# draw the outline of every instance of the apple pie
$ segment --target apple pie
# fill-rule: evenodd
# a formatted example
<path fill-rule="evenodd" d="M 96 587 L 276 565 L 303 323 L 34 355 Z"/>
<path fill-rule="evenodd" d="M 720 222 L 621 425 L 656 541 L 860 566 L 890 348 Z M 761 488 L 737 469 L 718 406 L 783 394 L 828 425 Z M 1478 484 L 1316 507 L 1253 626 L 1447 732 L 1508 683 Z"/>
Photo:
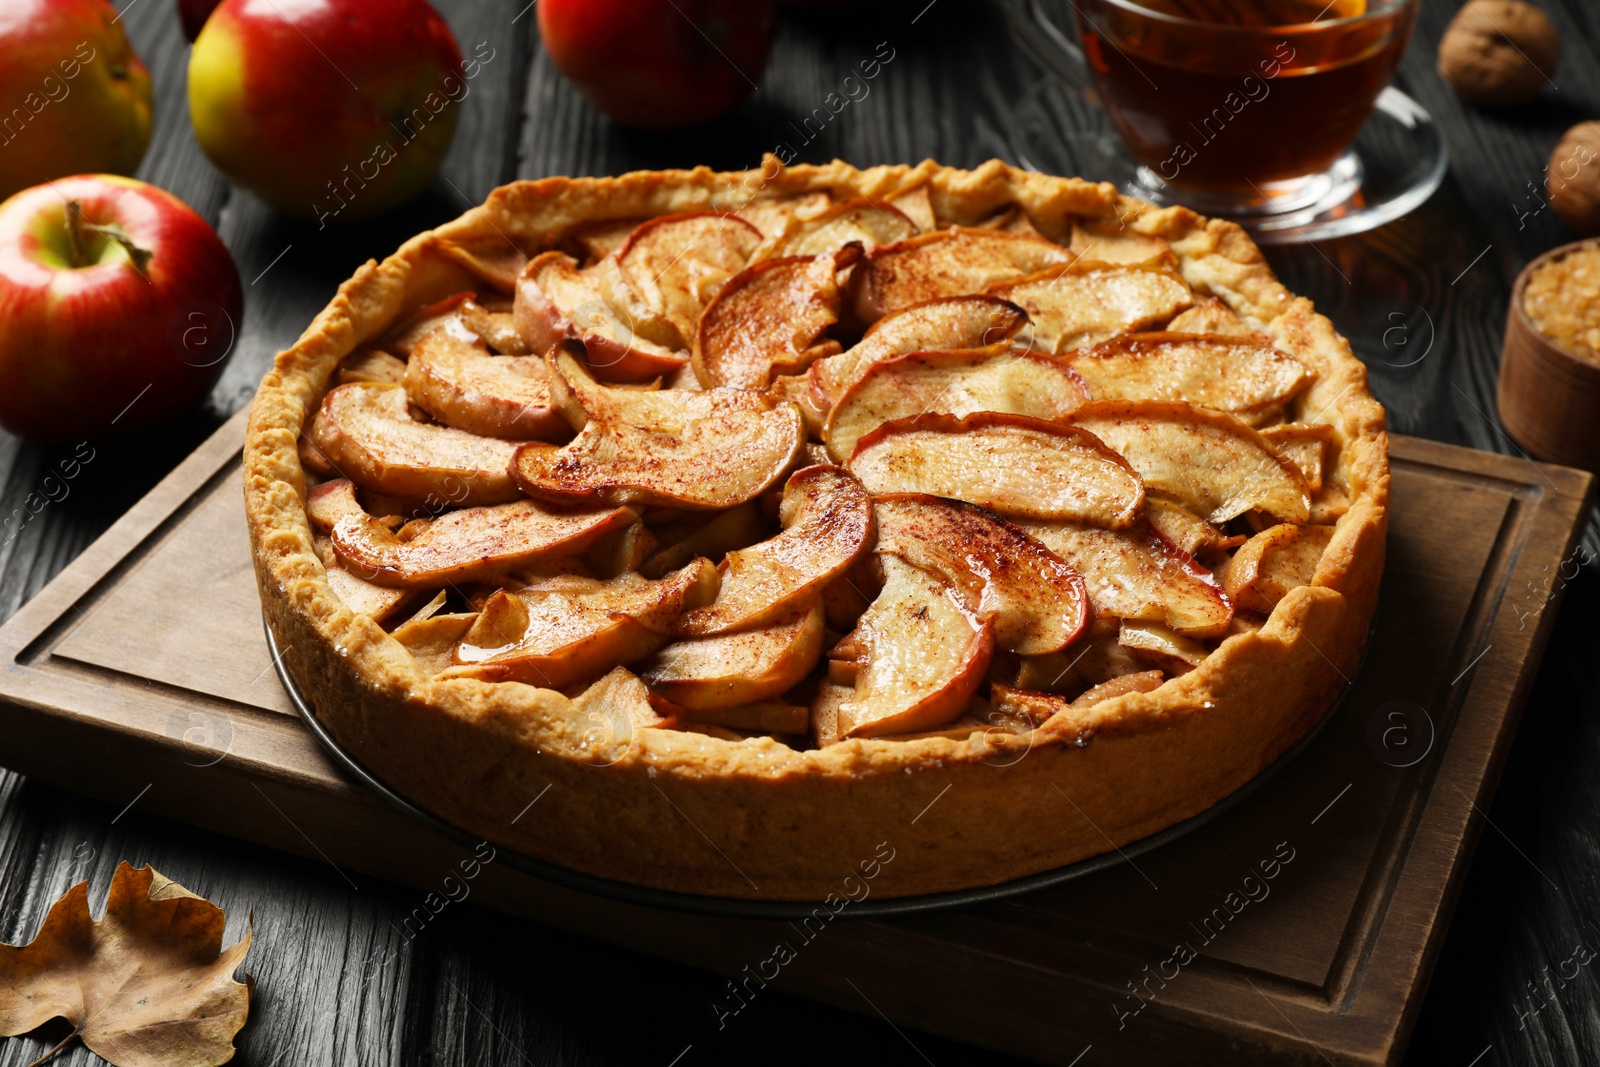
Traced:
<path fill-rule="evenodd" d="M 1317 724 L 1358 666 L 1383 568 L 1388 480 L 1385 420 L 1347 343 L 1307 300 L 1288 293 L 1238 226 L 1121 197 L 1113 187 L 1008 168 L 782 166 L 771 157 L 755 172 L 679 171 L 519 182 L 355 274 L 260 384 L 245 450 L 246 510 L 264 610 L 289 671 L 339 744 L 397 792 L 477 836 L 567 869 L 642 886 L 727 897 L 823 901 L 889 845 L 874 892 L 899 897 L 999 883 L 1106 852 L 1197 814 L 1249 781 Z"/>

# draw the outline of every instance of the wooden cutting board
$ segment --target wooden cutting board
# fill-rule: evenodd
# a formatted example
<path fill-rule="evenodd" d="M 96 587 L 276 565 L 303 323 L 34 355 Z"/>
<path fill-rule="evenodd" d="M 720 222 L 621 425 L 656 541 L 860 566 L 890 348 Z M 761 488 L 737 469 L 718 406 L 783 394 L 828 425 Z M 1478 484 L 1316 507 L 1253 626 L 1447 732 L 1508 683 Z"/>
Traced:
<path fill-rule="evenodd" d="M 1050 1063 L 1394 1063 L 1400 1058 L 1565 582 L 1593 479 L 1584 472 L 1406 438 L 1395 438 L 1388 570 L 1372 648 L 1345 704 L 1307 751 L 1246 801 L 1188 837 L 1097 875 L 1010 900 L 902 918 L 802 923 L 707 918 L 619 903 L 546 884 L 490 861 L 472 882 L 473 901 L 731 976 L 721 1010 L 732 1018 L 769 982 L 787 991 Z M 243 414 L 230 421 L 0 629 L 0 764 L 105 798 L 348 868 L 433 890 L 458 866 L 464 851 L 401 815 L 336 771 L 292 711 L 267 653 L 243 523 L 239 475 Z"/>

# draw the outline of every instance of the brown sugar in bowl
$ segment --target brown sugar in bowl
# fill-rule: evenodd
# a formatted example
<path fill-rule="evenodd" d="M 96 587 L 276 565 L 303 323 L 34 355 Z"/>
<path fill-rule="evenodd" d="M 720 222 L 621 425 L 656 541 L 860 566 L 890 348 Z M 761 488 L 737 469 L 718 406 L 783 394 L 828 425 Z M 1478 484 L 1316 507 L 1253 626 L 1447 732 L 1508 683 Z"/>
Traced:
<path fill-rule="evenodd" d="M 1526 298 L 1530 279 L 1547 268 L 1559 270 L 1563 260 L 1580 250 L 1600 253 L 1600 239 L 1592 239 L 1558 247 L 1529 263 L 1516 279 L 1508 311 L 1497 396 L 1499 412 L 1508 433 L 1533 456 L 1545 460 L 1600 471 L 1600 352 L 1574 339 L 1571 348 L 1541 331 L 1527 311 Z M 1585 303 L 1600 303 L 1600 278 L 1593 289 L 1570 293 L 1574 309 Z"/>

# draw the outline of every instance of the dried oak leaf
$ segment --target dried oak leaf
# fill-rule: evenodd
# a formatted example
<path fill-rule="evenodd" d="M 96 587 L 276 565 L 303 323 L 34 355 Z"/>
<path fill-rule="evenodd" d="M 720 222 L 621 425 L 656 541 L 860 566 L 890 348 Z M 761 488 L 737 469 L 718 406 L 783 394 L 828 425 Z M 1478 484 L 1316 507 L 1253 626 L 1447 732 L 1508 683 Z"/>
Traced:
<path fill-rule="evenodd" d="M 90 915 L 86 882 L 74 886 L 53 905 L 36 938 L 26 946 L 0 945 L 0 1035 L 13 1036 L 30 1031 L 54 1018 L 63 1016 L 76 1028 L 58 1049 L 76 1036 L 91 1050 L 118 1067 L 214 1067 L 234 1057 L 233 1039 L 248 1017 L 249 987 L 231 978 L 250 947 L 251 933 L 222 953 L 223 910 L 148 867 L 135 868 L 123 861 L 113 876 L 103 918 L 96 922 Z"/>

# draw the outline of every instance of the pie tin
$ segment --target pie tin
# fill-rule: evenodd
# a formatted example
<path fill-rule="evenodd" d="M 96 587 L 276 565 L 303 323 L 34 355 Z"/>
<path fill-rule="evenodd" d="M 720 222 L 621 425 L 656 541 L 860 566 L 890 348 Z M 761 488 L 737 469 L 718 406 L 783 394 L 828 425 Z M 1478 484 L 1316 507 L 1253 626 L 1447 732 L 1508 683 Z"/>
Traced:
<path fill-rule="evenodd" d="M 1355 682 L 1350 681 L 1313 728 L 1304 737 L 1245 784 L 1200 813 L 1156 833 L 1105 853 L 1047 871 L 988 886 L 931 894 L 854 902 L 835 913 L 835 918 L 865 919 L 934 912 L 998 901 L 1053 887 L 1121 864 L 1199 829 L 1249 797 L 1310 745 L 1346 703 Z M 798 921 L 812 916 L 823 901 L 750 900 L 661 890 L 590 875 L 496 846 L 495 862 L 554 885 L 636 905 L 716 917 L 761 920 Z M 321 722 L 291 676 L 269 626 L 264 629 L 274 668 L 295 710 L 332 760 L 353 778 L 386 800 L 389 804 L 438 835 L 470 850 L 484 840 L 413 803 L 377 778 L 339 744 Z M 1354 677 L 1359 677 L 1373 640 L 1370 632 Z"/>

